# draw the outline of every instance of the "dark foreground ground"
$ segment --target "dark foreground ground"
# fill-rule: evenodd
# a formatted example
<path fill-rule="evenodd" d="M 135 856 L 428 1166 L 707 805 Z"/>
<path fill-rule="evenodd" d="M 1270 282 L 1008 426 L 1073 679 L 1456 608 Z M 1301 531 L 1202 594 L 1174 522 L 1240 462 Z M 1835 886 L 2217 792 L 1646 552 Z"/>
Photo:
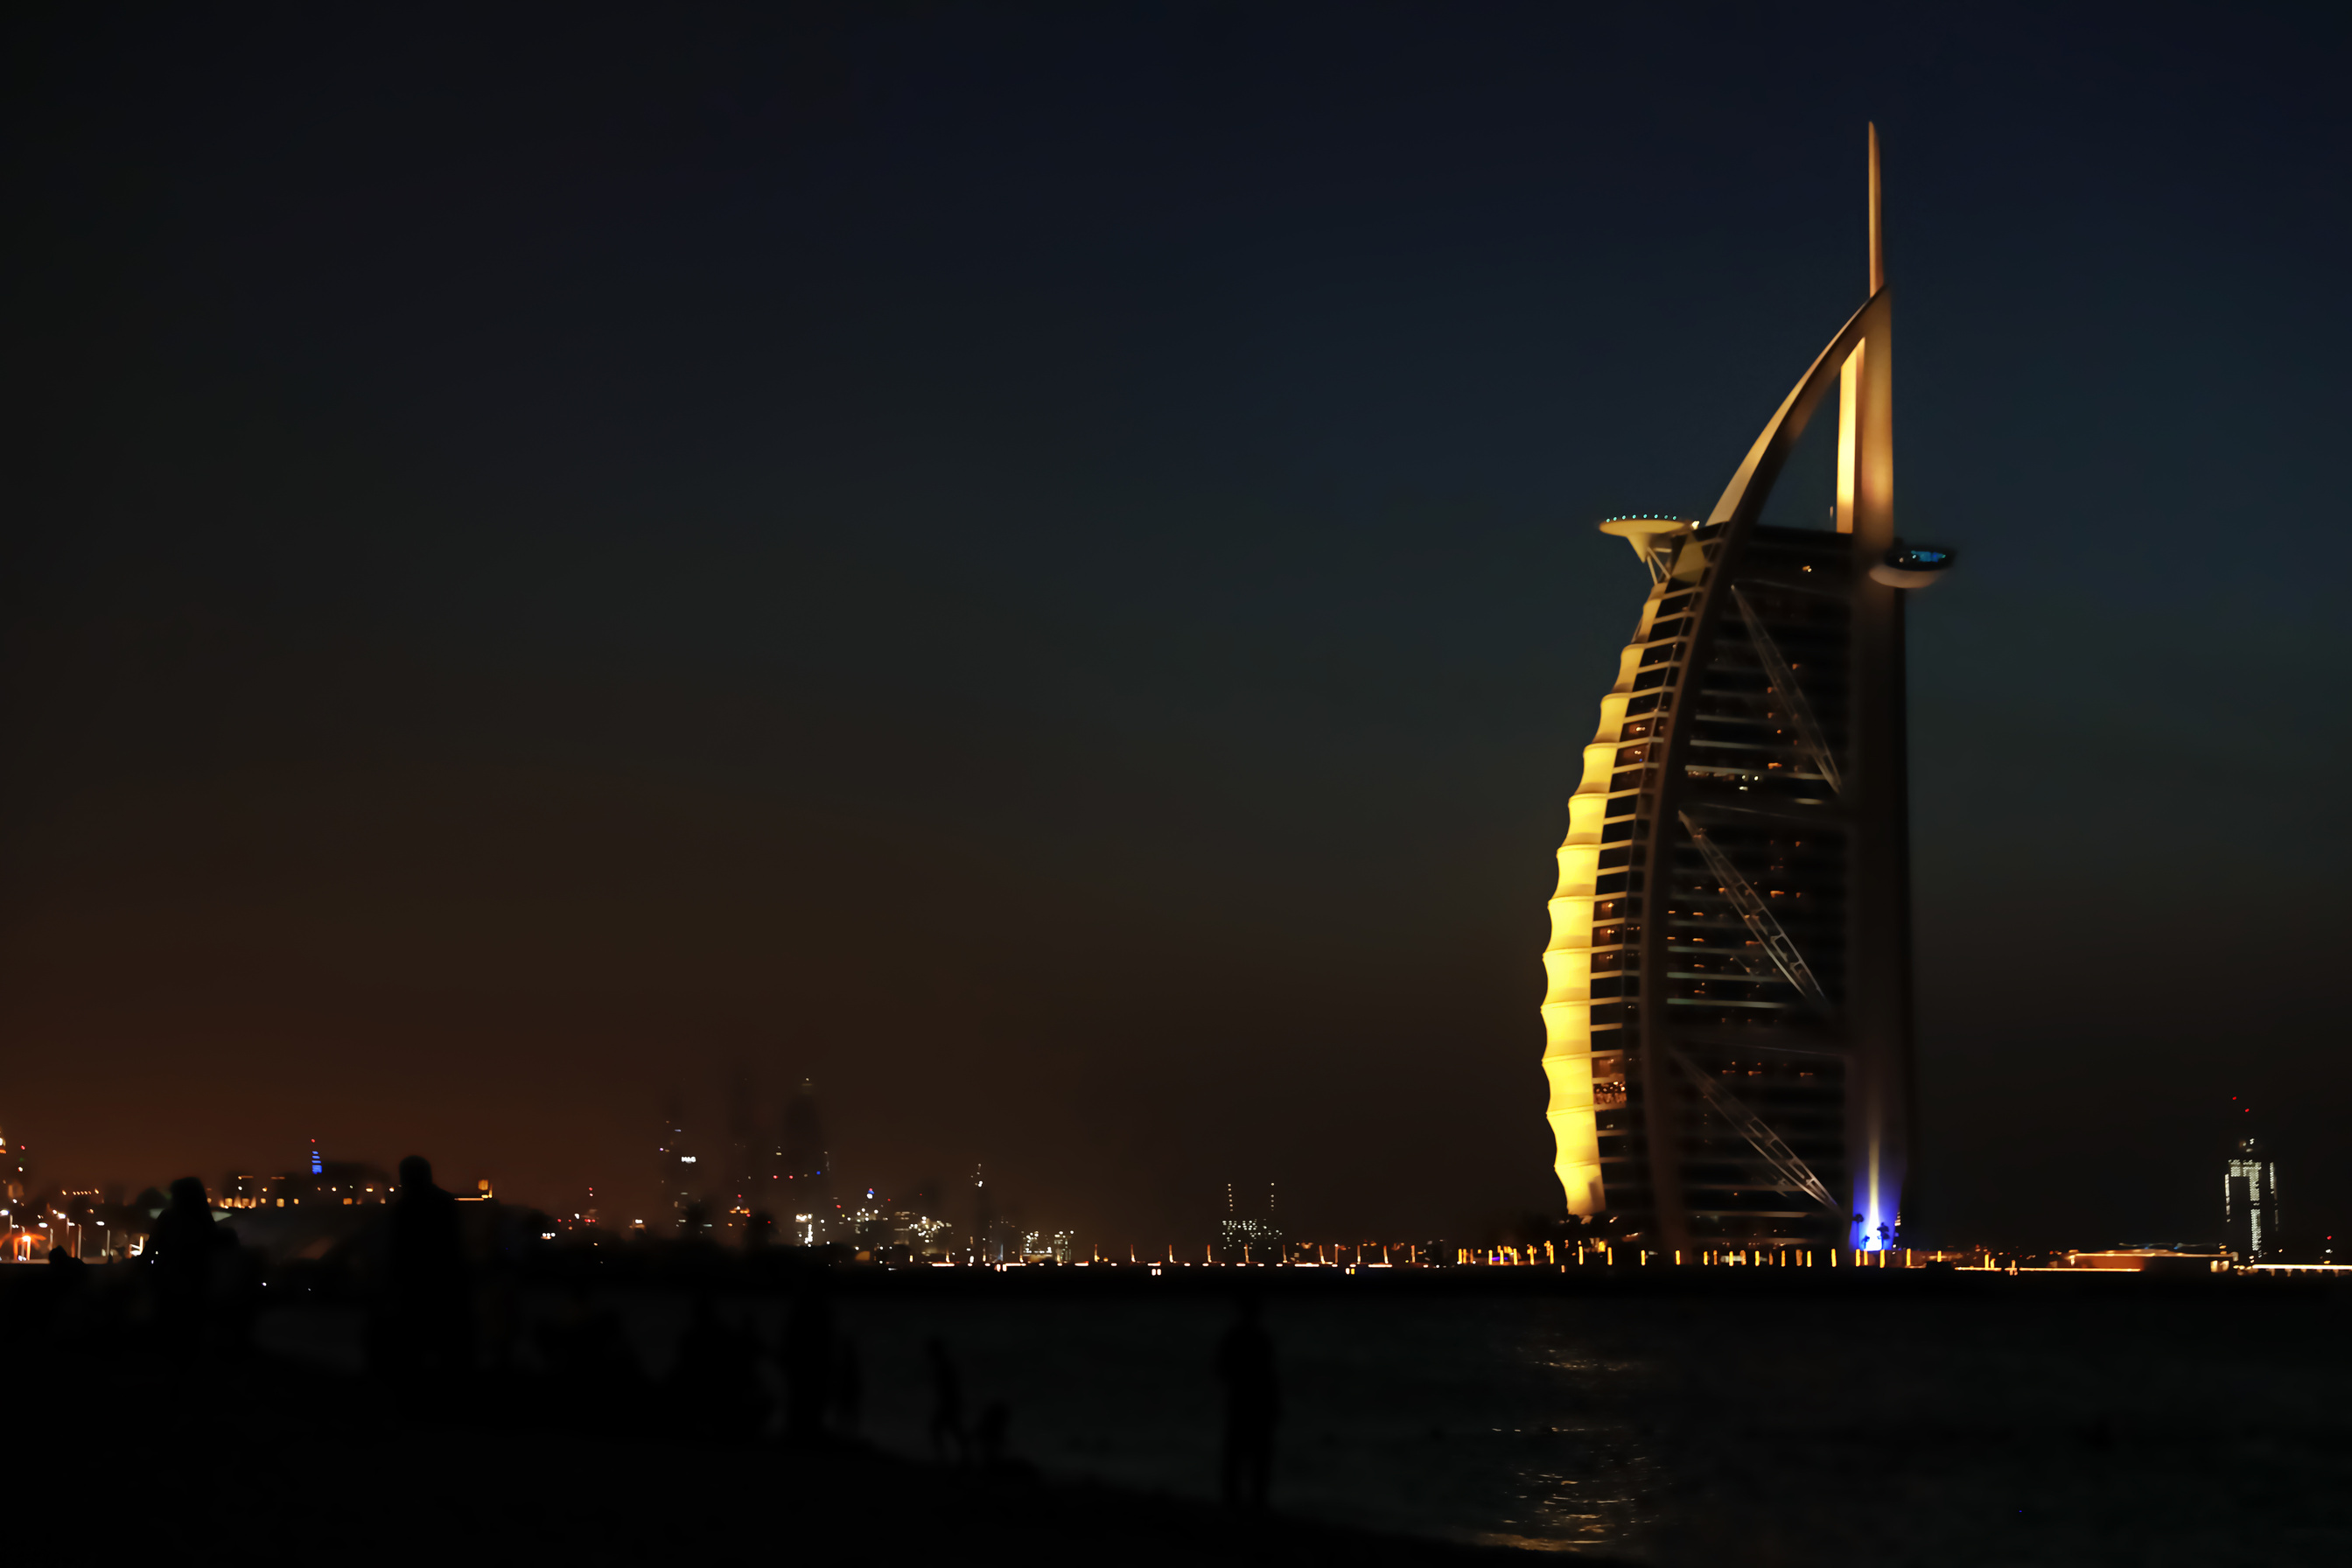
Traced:
<path fill-rule="evenodd" d="M 996 1470 L 913 1462 L 838 1436 L 807 1447 L 766 1437 L 730 1443 L 574 1428 L 546 1421 L 528 1389 L 485 1381 L 462 1394 L 411 1397 L 379 1384 L 256 1356 L 238 1365 L 179 1369 L 146 1364 L 37 1380 L 10 1401 L 14 1515 L 5 1533 L 24 1562 L 301 1562 L 307 1563 L 822 1563 L 828 1564 L 1315 1563 L 1435 1564 L 1503 1560 L 1513 1552 L 1358 1531 L 1087 1483 L 1051 1482 L 1018 1461 Z"/>
<path fill-rule="evenodd" d="M 1811 1281 L 1720 1273 L 1612 1279 L 1488 1270 L 1351 1279 L 1330 1272 L 1258 1279 L 1285 1399 L 1271 1516 L 1237 1515 L 1213 1504 L 1220 1410 L 1211 1358 L 1234 1311 L 1232 1275 L 1160 1279 L 976 1273 L 825 1275 L 835 1331 L 862 1370 L 863 1406 L 822 1444 L 785 1444 L 778 1406 L 721 1442 L 684 1376 L 693 1323 L 710 1321 L 760 1350 L 756 1383 L 770 1393 L 814 1272 L 628 1265 L 524 1269 L 481 1290 L 481 1371 L 454 1381 L 364 1374 L 367 1291 L 296 1271 L 271 1277 L 250 1320 L 177 1359 L 167 1353 L 131 1269 L 88 1283 L 81 1310 L 36 1321 L 37 1270 L 0 1270 L 10 1326 L 5 1538 L 24 1548 L 60 1531 L 68 1548 L 20 1561 L 211 1561 L 239 1549 L 266 1561 L 698 1563 L 723 1552 L 782 1563 L 1495 1561 L 1513 1548 L 1570 1551 L 1588 1561 L 1682 1564 L 2271 1564 L 2352 1563 L 2352 1294 L 2340 1282 L 1913 1276 Z M 951 1345 L 971 1412 L 998 1402 L 1012 1414 L 1002 1463 L 929 1464 L 928 1344 Z M 565 1365 L 580 1325 L 598 1323 L 607 1360 Z"/>

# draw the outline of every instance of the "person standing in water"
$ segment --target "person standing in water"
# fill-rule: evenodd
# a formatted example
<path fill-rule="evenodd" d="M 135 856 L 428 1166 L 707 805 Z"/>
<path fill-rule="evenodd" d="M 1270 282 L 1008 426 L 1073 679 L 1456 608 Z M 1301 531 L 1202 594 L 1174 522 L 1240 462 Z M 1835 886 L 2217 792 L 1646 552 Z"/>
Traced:
<path fill-rule="evenodd" d="M 1216 1371 L 1225 1385 L 1225 1425 L 1223 1460 L 1223 1486 L 1227 1504 L 1263 1510 L 1268 1498 L 1275 1427 L 1279 1416 L 1279 1399 L 1272 1343 L 1260 1321 L 1260 1303 L 1255 1292 L 1241 1297 L 1238 1319 L 1227 1331 L 1217 1352 Z"/>

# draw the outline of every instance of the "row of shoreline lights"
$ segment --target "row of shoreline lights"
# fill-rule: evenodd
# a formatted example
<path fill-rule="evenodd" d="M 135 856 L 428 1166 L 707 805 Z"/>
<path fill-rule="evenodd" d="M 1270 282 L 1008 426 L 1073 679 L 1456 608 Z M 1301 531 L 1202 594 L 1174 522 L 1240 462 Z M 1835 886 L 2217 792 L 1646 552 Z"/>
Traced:
<path fill-rule="evenodd" d="M 1816 1253 L 1828 1257 L 1826 1267 L 1839 1267 L 1842 1253 L 1847 1267 L 1916 1267 L 1921 1255 L 1915 1248 L 1832 1248 L 1762 1247 L 1695 1250 L 1687 1265 L 1684 1252 L 1578 1246 L 1573 1251 L 1547 1243 L 1536 1246 L 1457 1250 L 1458 1264 L 1510 1267 L 1584 1267 L 1596 1261 L 1606 1267 L 1616 1267 L 1620 1249 L 1630 1253 L 1635 1265 L 1648 1267 L 1654 1258 L 1663 1266 L 1784 1267 L 1813 1267 Z M 1923 1256 L 1927 1262 L 1958 1260 L 1968 1254 L 1929 1251 Z M 1901 1263 L 1888 1262 L 1899 1256 Z"/>

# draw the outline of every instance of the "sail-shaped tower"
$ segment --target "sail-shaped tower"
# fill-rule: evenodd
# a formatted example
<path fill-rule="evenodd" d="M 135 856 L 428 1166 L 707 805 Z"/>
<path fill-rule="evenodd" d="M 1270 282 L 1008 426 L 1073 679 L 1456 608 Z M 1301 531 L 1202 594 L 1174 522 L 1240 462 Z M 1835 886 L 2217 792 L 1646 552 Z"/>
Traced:
<path fill-rule="evenodd" d="M 1705 520 L 1622 516 L 1601 527 L 1631 542 L 1651 582 L 1570 804 L 1547 952 L 1546 1061 L 1557 1171 L 1570 1214 L 1647 1250 L 1674 1251 L 1719 1245 L 1883 1247 L 1895 1241 L 1912 1139 L 1912 1056 L 1904 600 L 1950 563 L 1948 552 L 1906 547 L 1896 538 L 1892 488 L 1892 301 L 1881 238 L 1879 149 L 1874 126 L 1869 140 L 1869 294 L 1780 404 Z M 1780 470 L 1819 406 L 1834 395 L 1839 416 L 1834 528 L 1764 527 L 1759 517 Z"/>

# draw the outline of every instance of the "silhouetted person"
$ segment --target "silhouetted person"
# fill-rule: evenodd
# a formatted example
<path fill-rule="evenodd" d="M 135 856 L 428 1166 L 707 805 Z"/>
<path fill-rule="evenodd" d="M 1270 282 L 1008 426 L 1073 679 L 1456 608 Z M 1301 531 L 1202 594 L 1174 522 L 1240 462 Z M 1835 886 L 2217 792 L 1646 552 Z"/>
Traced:
<path fill-rule="evenodd" d="M 456 1198 L 434 1184 L 428 1161 L 411 1154 L 399 1166 L 401 1185 L 390 1220 L 387 1294 L 387 1346 L 394 1366 L 404 1371 L 432 1370 L 450 1374 L 470 1370 L 472 1359 L 471 1300 Z"/>
<path fill-rule="evenodd" d="M 825 1278 L 820 1270 L 807 1278 L 784 1328 L 782 1358 L 786 1388 L 786 1436 L 795 1441 L 813 1442 L 822 1439 L 835 1363 L 835 1340 L 832 1308 Z"/>
<path fill-rule="evenodd" d="M 86 1336 L 78 1333 L 88 1266 L 62 1247 L 52 1247 L 41 1274 L 9 1294 L 9 1305 L 17 1309 L 8 1326 L 9 1342 L 16 1347 L 72 1351 L 86 1348 L 75 1342 Z"/>
<path fill-rule="evenodd" d="M 982 1468 L 987 1471 L 998 1471 L 1007 1467 L 1010 1405 L 1000 1400 L 992 1402 L 982 1409 L 974 1425 L 973 1445 L 977 1449 Z"/>
<path fill-rule="evenodd" d="M 1223 1491 L 1227 1504 L 1264 1508 L 1268 1493 L 1275 1427 L 1279 1415 L 1279 1401 L 1272 1344 L 1260 1321 L 1258 1299 L 1253 1294 L 1242 1297 L 1239 1318 L 1224 1336 L 1217 1353 L 1216 1369 L 1226 1388 L 1226 1414 L 1223 1461 Z"/>
<path fill-rule="evenodd" d="M 934 1405 L 929 1422 L 929 1435 L 935 1456 L 943 1458 L 951 1440 L 960 1464 L 969 1459 L 969 1439 L 965 1429 L 961 1380 L 944 1342 L 935 1336 L 927 1342 L 926 1355 L 929 1365 Z"/>
<path fill-rule="evenodd" d="M 217 1236 L 205 1188 L 196 1177 L 183 1177 L 172 1183 L 170 1204 L 152 1229 L 142 1256 L 150 1263 L 156 1289 L 159 1321 L 166 1352 L 179 1359 L 193 1357 L 200 1342 Z"/>
<path fill-rule="evenodd" d="M 252 1250 L 245 1247 L 230 1225 L 215 1226 L 208 1278 L 206 1312 L 209 1342 L 214 1352 L 230 1361 L 241 1360 L 250 1348 L 251 1325 L 259 1310 L 261 1289 L 261 1261 Z"/>
<path fill-rule="evenodd" d="M 855 1435 L 859 1426 L 862 1414 L 862 1372 L 855 1342 L 845 1333 L 836 1335 L 836 1351 L 831 1393 L 835 1429 L 846 1435 Z"/>

